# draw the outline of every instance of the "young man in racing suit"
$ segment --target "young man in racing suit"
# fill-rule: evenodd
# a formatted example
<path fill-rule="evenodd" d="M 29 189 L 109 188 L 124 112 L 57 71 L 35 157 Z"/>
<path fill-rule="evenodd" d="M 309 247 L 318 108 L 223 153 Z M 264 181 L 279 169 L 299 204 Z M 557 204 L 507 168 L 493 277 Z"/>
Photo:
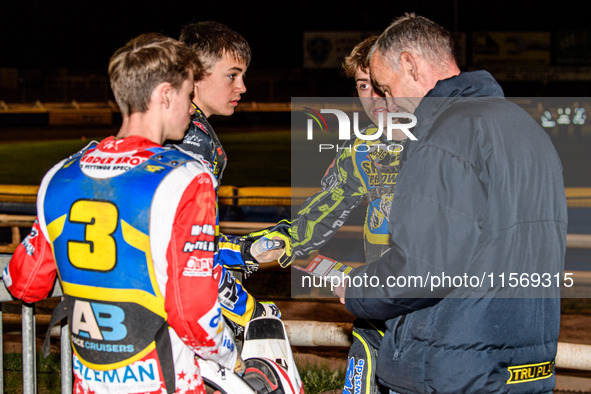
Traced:
<path fill-rule="evenodd" d="M 248 42 L 240 35 L 225 25 L 217 22 L 209 21 L 189 24 L 181 29 L 180 40 L 190 47 L 197 55 L 205 70 L 203 78 L 196 82 L 193 101 L 195 109 L 189 128 L 182 142 L 173 145 L 183 151 L 201 158 L 207 162 L 218 181 L 219 186 L 227 161 L 226 154 L 216 134 L 208 121 L 211 115 L 231 116 L 245 90 L 244 76 L 251 59 L 251 51 Z M 234 329 L 239 333 L 244 325 L 254 317 L 265 315 L 279 315 L 279 311 L 273 304 L 259 303 L 244 288 L 242 284 L 229 270 L 239 270 L 249 273 L 257 269 L 259 263 L 273 261 L 288 251 L 284 249 L 268 252 L 255 258 L 250 254 L 250 245 L 263 235 L 288 239 L 288 235 L 266 230 L 260 231 L 241 237 L 219 233 L 217 226 L 218 248 L 215 259 L 224 267 L 220 282 L 220 297 L 224 315 L 234 324 Z"/>
<path fill-rule="evenodd" d="M 344 143 L 321 181 L 322 190 L 305 201 L 292 223 L 293 251 L 296 256 L 306 256 L 322 247 L 344 223 L 349 214 L 365 199 L 367 206 L 363 229 L 365 264 L 372 264 L 391 247 L 388 227 L 390 219 L 389 215 L 399 167 L 399 157 L 406 135 L 400 130 L 394 130 L 390 141 L 383 135 L 375 140 L 366 140 L 354 137 Z M 377 393 L 379 389 L 375 381 L 375 360 L 383 332 L 382 323 L 359 319 L 354 322 L 353 333 L 353 342 L 349 352 L 346 378 L 343 393 Z M 388 109 L 386 99 L 373 88 L 370 77 L 368 56 L 373 43 L 377 40 L 377 36 L 371 36 L 359 43 L 345 59 L 343 66 L 347 77 L 354 78 L 357 92 L 365 112 L 373 123 L 362 131 L 366 136 L 376 132 L 380 121 L 385 122 Z M 326 225 L 335 230 L 330 233 L 326 231 Z"/>
<path fill-rule="evenodd" d="M 91 144 L 76 154 L 59 162 L 43 178 L 37 200 L 38 219 L 29 234 L 18 247 L 3 274 L 3 279 L 12 296 L 30 303 L 46 298 L 52 289 L 57 274 L 66 298 L 56 311 L 67 315 L 73 348 L 74 393 L 159 393 L 164 392 L 205 393 L 196 356 L 213 360 L 224 367 L 243 372 L 244 364 L 237 352 L 230 329 L 225 324 L 218 299 L 218 286 L 221 267 L 214 265 L 216 206 L 216 181 L 203 161 L 161 145 L 165 140 L 182 138 L 194 109 L 191 102 L 195 77 L 199 78 L 203 70 L 193 52 L 180 42 L 158 34 L 144 34 L 130 41 L 112 56 L 109 67 L 112 89 L 123 116 L 122 125 L 117 135 Z"/>

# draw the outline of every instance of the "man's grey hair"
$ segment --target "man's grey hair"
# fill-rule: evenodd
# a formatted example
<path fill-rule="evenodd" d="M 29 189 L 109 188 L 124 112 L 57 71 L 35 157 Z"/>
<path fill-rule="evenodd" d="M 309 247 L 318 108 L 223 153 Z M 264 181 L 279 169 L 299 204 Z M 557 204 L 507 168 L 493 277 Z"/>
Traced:
<path fill-rule="evenodd" d="M 424 17 L 415 15 L 414 13 L 406 13 L 406 14 L 394 20 L 390 26 L 379 36 L 372 49 L 369 56 L 373 55 L 374 51 L 379 51 L 393 68 L 398 68 L 399 64 L 400 54 L 405 51 L 414 54 L 418 55 L 432 64 L 455 62 L 454 48 L 453 39 L 450 32 L 434 22 Z"/>

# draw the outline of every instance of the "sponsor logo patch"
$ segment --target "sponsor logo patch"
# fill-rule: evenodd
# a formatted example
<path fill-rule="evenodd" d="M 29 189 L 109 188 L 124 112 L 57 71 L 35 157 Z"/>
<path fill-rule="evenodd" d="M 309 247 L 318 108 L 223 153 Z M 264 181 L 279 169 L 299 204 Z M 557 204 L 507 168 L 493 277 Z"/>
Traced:
<path fill-rule="evenodd" d="M 194 256 L 191 256 L 188 261 L 182 273 L 183 276 L 194 277 L 203 277 L 211 275 L 213 267 L 213 258 L 198 258 Z"/>
<path fill-rule="evenodd" d="M 510 374 L 510 376 L 506 383 L 511 384 L 521 383 L 544 379 L 551 377 L 553 375 L 554 367 L 554 361 L 548 361 L 542 363 L 513 366 L 507 368 Z"/>
<path fill-rule="evenodd" d="M 350 357 L 348 363 L 345 380 L 345 386 L 344 384 L 343 394 L 354 394 L 361 393 L 363 383 L 362 381 L 365 364 L 365 360 L 359 358 L 356 363 L 354 357 Z"/>

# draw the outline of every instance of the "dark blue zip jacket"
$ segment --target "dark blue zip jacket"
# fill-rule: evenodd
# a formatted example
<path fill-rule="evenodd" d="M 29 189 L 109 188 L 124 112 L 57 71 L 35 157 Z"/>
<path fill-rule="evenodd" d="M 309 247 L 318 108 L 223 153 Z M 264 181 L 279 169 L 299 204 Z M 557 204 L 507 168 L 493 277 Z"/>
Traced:
<path fill-rule="evenodd" d="M 405 146 L 391 210 L 390 230 L 393 248 L 375 263 L 355 269 L 346 296 L 346 306 L 356 317 L 383 320 L 388 328 L 379 351 L 376 374 L 382 383 L 399 393 L 497 393 L 501 392 L 530 393 L 551 392 L 555 384 L 553 362 L 556 353 L 560 318 L 559 284 L 563 272 L 566 243 L 567 213 L 561 162 L 547 135 L 528 113 L 503 97 L 502 89 L 486 71 L 464 73 L 438 83 L 421 102 L 415 113 L 418 123 L 412 131 L 418 139 Z M 539 277 L 544 285 L 535 286 L 532 281 Z"/>

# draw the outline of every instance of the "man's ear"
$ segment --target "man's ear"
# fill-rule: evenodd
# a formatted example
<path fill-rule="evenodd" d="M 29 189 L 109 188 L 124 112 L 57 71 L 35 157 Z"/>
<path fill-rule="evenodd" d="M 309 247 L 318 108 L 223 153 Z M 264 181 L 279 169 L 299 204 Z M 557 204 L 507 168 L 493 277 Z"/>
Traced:
<path fill-rule="evenodd" d="M 402 70 L 410 76 L 413 80 L 417 81 L 419 77 L 419 73 L 418 60 L 415 55 L 408 52 L 402 52 L 400 55 L 400 63 Z"/>

